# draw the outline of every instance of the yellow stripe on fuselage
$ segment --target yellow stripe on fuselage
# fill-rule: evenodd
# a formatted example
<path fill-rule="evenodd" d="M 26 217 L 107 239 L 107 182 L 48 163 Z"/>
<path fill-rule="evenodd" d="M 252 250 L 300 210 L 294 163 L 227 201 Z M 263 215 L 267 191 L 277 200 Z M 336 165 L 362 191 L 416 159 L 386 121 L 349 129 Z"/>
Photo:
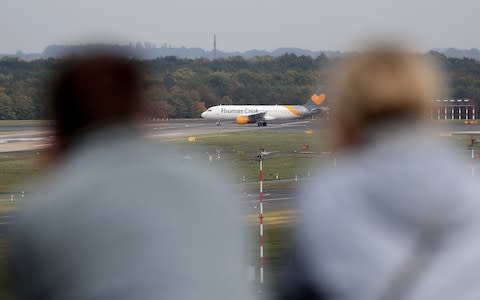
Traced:
<path fill-rule="evenodd" d="M 291 113 L 297 117 L 300 117 L 301 115 L 301 113 L 294 107 L 296 106 L 290 105 L 286 105 L 283 107 L 286 107 Z"/>

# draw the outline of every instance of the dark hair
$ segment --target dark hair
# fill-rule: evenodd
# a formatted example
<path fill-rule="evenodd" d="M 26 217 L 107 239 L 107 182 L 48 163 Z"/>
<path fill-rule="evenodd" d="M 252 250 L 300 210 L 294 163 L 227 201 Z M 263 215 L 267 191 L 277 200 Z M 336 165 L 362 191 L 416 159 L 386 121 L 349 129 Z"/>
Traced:
<path fill-rule="evenodd" d="M 69 147 L 76 139 L 80 135 L 87 131 L 117 123 L 131 121 L 134 115 L 140 112 L 142 107 L 142 99 L 140 91 L 141 79 L 141 72 L 135 62 L 121 57 L 102 55 L 68 59 L 54 82 L 51 100 L 51 107 L 58 147 L 60 151 Z"/>

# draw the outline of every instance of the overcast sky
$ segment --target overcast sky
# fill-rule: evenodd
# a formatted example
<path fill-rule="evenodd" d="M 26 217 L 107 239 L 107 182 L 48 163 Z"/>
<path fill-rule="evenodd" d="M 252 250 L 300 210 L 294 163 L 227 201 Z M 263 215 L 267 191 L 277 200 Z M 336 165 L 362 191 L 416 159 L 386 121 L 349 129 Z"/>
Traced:
<path fill-rule="evenodd" d="M 48 44 L 63 44 L 105 39 L 122 42 L 135 41 L 151 41 L 159 45 L 164 42 L 177 46 L 212 48 L 213 33 L 217 33 L 217 48 L 223 50 L 273 49 L 281 47 L 296 47 L 314 50 L 349 50 L 359 41 L 370 36 L 395 34 L 415 43 L 421 49 L 444 47 L 471 48 L 480 47 L 480 0 L 474 0 L 317 0 L 244 0 L 240 1 L 220 0 L 74 0 L 0 0 L 0 53 L 11 53 L 21 49 L 25 52 L 41 52 Z"/>

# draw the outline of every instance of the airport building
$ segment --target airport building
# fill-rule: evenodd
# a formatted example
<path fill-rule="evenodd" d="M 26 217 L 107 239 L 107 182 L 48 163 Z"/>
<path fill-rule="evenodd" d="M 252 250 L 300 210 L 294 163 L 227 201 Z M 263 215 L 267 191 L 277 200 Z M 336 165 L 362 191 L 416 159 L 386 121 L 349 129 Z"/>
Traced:
<path fill-rule="evenodd" d="M 434 100 L 434 103 L 431 114 L 431 118 L 435 120 L 445 120 L 449 119 L 466 120 L 477 120 L 477 101 L 473 101 L 469 99 L 446 99 L 444 100 Z"/>

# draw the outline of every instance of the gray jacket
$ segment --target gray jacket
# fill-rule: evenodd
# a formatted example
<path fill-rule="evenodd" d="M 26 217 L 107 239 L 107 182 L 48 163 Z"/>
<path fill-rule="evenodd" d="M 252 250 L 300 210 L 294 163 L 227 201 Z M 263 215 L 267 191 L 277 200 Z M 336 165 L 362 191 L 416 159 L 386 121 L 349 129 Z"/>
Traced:
<path fill-rule="evenodd" d="M 337 168 L 324 172 L 311 186 L 307 187 L 301 202 L 302 218 L 296 233 L 295 257 L 286 290 L 291 295 L 301 295 L 293 291 L 307 287 L 324 298 L 353 300 L 394 299 L 438 300 L 445 299 L 478 299 L 480 295 L 480 194 L 479 177 L 471 178 L 469 161 L 458 158 L 461 153 L 468 158 L 469 152 L 459 153 L 457 149 L 432 137 L 431 133 L 408 128 L 371 135 L 372 143 L 350 154 L 339 157 Z"/>
<path fill-rule="evenodd" d="M 162 146 L 153 147 L 126 129 L 113 129 L 91 135 L 79 141 L 77 149 L 42 183 L 16 219 L 11 236 L 12 250 L 12 265 L 20 299 L 83 299 L 223 299 L 250 300 L 245 281 L 245 237 L 241 228 L 240 212 L 235 193 L 227 188 L 222 174 L 193 161 L 182 160 L 182 156 Z"/>

